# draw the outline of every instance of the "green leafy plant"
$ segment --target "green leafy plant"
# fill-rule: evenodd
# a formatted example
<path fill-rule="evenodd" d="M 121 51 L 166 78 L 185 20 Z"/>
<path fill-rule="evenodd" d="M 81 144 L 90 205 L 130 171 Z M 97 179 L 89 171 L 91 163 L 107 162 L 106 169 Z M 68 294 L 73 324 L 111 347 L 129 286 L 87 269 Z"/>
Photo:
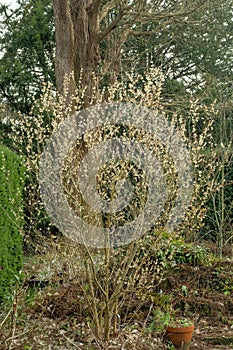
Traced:
<path fill-rule="evenodd" d="M 192 326 L 194 322 L 192 322 L 194 321 L 188 318 L 184 317 L 179 316 L 181 317 L 170 319 L 169 324 L 169 326 L 174 327 L 187 327 Z"/>
<path fill-rule="evenodd" d="M 146 329 L 146 332 L 159 332 L 159 333 L 163 331 L 165 326 L 169 324 L 170 316 L 169 312 L 165 312 L 158 308 L 156 309 L 155 309 L 153 313 L 153 317 L 152 321 Z"/>
<path fill-rule="evenodd" d="M 189 312 L 189 307 L 188 303 L 184 302 L 183 308 L 175 307 L 174 302 L 174 294 L 168 295 L 158 294 L 153 300 L 157 306 L 153 313 L 153 319 L 147 330 L 150 331 L 162 332 L 165 328 L 169 326 L 174 327 L 187 327 L 193 325 L 193 321 L 192 316 Z M 183 285 L 181 289 L 181 294 L 184 298 L 188 295 L 188 291 L 187 286 Z"/>
<path fill-rule="evenodd" d="M 171 248 L 173 251 L 173 261 L 177 264 L 190 263 L 188 264 L 194 265 L 198 265 L 210 263 L 211 259 L 209 258 L 211 257 L 206 247 L 192 243 L 185 243 L 183 239 L 178 239 L 180 240 L 174 240 L 171 246 Z"/>

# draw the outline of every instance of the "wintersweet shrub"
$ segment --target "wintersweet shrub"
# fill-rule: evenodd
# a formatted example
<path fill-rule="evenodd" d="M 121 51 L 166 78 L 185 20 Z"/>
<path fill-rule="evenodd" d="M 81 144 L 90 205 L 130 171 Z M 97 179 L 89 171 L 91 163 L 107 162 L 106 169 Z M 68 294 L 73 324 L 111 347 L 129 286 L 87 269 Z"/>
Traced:
<path fill-rule="evenodd" d="M 0 299 L 3 299 L 5 295 L 13 285 L 15 278 L 22 266 L 23 252 L 22 238 L 23 220 L 23 200 L 22 195 L 24 183 L 24 169 L 20 157 L 7 148 L 0 145 L 0 208 L 1 212 L 0 219 Z"/>
<path fill-rule="evenodd" d="M 214 174 L 218 165 L 210 160 L 206 161 L 205 150 L 213 151 L 213 160 L 215 147 L 213 137 L 213 125 L 216 113 L 215 105 L 208 107 L 203 105 L 191 95 L 184 110 L 177 106 L 172 112 L 170 101 L 164 101 L 162 94 L 163 84 L 165 77 L 160 69 L 152 67 L 144 74 L 139 76 L 135 71 L 116 80 L 107 88 L 92 90 L 90 106 L 100 105 L 115 102 L 132 104 L 141 108 L 149 108 L 163 120 L 168 121 L 173 130 L 177 130 L 189 153 L 193 172 L 193 184 L 192 197 L 183 220 L 172 235 L 163 232 L 175 204 L 178 191 L 178 168 L 166 147 L 142 127 L 146 119 L 144 113 L 140 114 L 136 127 L 130 123 L 130 128 L 123 123 L 111 125 L 112 116 L 103 128 L 97 128 L 82 135 L 66 154 L 67 157 L 63 163 L 61 183 L 71 210 L 81 213 L 80 218 L 86 218 L 89 226 L 113 228 L 115 217 L 103 216 L 101 211 L 97 217 L 83 198 L 76 180 L 82 160 L 87 151 L 111 139 L 124 138 L 143 145 L 155 155 L 160 164 L 166 190 L 166 202 L 157 221 L 153 224 L 153 230 L 145 235 L 118 249 L 101 249 L 97 251 L 84 244 L 79 248 L 80 257 L 79 261 L 85 266 L 86 276 L 83 280 L 78 282 L 84 292 L 89 314 L 93 322 L 88 324 L 97 339 L 109 340 L 111 336 L 117 333 L 118 328 L 138 318 L 139 309 L 144 306 L 147 294 L 154 290 L 164 276 L 165 271 L 173 262 L 177 247 L 171 243 L 183 235 L 192 242 L 202 226 L 206 210 L 206 202 L 215 184 Z M 15 149 L 25 157 L 29 184 L 26 189 L 28 198 L 26 212 L 28 227 L 27 232 L 36 232 L 36 236 L 47 231 L 49 225 L 41 226 L 45 222 L 44 207 L 39 191 L 38 181 L 40 177 L 39 166 L 46 141 L 60 129 L 62 121 L 66 122 L 68 116 L 72 116 L 74 111 L 83 112 L 85 91 L 79 87 L 73 96 L 56 96 L 50 87 L 46 88 L 40 100 L 34 101 L 32 111 L 27 115 L 23 115 L 11 120 L 12 140 Z M 125 161 L 119 162 L 119 157 L 115 157 L 117 162 L 107 162 L 107 168 L 102 165 L 96 177 L 97 191 L 102 198 L 109 202 L 116 197 L 116 185 L 126 178 L 126 183 L 130 180 L 136 200 L 132 202 L 132 211 L 121 213 L 117 218 L 119 226 L 123 227 L 122 218 L 130 224 L 139 213 L 143 215 L 147 193 L 147 181 L 143 182 L 144 186 L 133 186 L 138 183 L 141 185 L 144 172 L 132 171 L 132 162 Z M 54 174 L 54 167 L 45 167 L 42 178 L 46 184 L 50 183 L 50 175 Z M 124 308 L 128 300 L 135 301 L 136 297 L 141 302 L 134 311 Z M 137 237 L 140 229 L 132 226 L 132 233 Z M 58 146 L 64 147 L 62 139 L 57 138 Z M 68 226 L 77 225 L 71 220 Z M 73 101 L 67 106 L 67 100 Z M 87 123 L 83 119 L 83 127 Z M 34 181 L 31 185 L 31 177 Z M 83 229 L 84 225 L 78 225 Z"/>

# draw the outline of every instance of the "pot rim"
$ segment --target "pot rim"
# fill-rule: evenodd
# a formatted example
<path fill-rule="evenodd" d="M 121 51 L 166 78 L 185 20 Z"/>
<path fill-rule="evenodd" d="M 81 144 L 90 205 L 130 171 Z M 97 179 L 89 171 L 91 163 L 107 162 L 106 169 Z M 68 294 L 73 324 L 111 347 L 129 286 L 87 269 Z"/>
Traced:
<path fill-rule="evenodd" d="M 194 324 L 192 325 L 183 327 L 181 326 L 168 326 L 166 327 L 166 331 L 169 333 L 186 333 L 193 332 L 194 330 Z"/>

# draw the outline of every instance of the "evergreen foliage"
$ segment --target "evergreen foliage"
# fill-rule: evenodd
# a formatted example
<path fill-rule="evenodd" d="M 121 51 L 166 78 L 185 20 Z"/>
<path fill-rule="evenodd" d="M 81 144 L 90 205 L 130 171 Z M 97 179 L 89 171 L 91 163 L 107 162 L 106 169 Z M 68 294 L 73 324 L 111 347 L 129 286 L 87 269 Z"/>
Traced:
<path fill-rule="evenodd" d="M 23 205 L 23 200 L 22 195 L 24 183 L 24 168 L 19 157 L 7 148 L 3 146 L 0 146 L 0 207 L 1 211 L 0 220 L 0 300 L 4 297 L 5 293 L 10 290 L 14 282 L 15 278 L 22 266 L 23 255 L 22 234 L 23 221 L 22 217 Z"/>

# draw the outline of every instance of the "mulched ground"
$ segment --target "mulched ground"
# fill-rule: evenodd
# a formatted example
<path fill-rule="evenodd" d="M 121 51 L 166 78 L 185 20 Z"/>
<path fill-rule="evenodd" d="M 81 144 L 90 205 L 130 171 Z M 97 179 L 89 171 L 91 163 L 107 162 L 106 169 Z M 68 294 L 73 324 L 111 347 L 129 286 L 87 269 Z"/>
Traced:
<path fill-rule="evenodd" d="M 144 318 L 148 310 L 140 314 L 138 322 L 119 331 L 118 335 L 107 344 L 101 343 L 96 339 L 91 331 L 82 321 L 85 314 L 85 306 L 79 288 L 76 283 L 63 283 L 62 276 L 56 276 L 57 288 L 50 288 L 50 281 L 46 280 L 43 286 L 35 286 L 42 289 L 33 303 L 18 306 L 19 315 L 16 320 L 9 318 L 0 331 L 1 350 L 9 349 L 14 350 L 68 350 L 72 349 L 89 350 L 109 349 L 116 350 L 163 350 L 168 349 L 166 342 L 162 334 L 142 331 L 142 325 L 140 317 Z M 195 323 L 195 330 L 190 349 L 203 350 L 233 350 L 233 262 L 229 259 L 221 262 L 217 262 L 211 266 L 193 266 L 186 264 L 177 266 L 167 275 L 165 280 L 157 287 L 164 293 L 177 291 L 177 295 L 174 295 L 174 302 L 180 303 L 182 299 L 181 288 L 185 285 L 189 293 L 185 298 L 196 318 Z"/>
<path fill-rule="evenodd" d="M 31 349 L 40 350 L 68 350 L 72 349 L 91 350 L 97 349 L 128 350 L 134 349 L 137 350 L 163 350 L 168 349 L 164 340 L 160 337 L 154 334 L 143 334 L 136 328 L 132 330 L 127 330 L 123 331 L 114 339 L 108 344 L 98 342 L 90 331 L 83 328 L 81 334 L 80 325 L 69 325 L 65 322 L 50 319 L 46 317 L 36 318 L 28 317 L 27 322 L 27 326 L 23 325 L 19 326 L 9 349 L 16 350 L 27 350 Z M 190 350 L 194 349 L 199 350 L 214 350 L 220 349 L 228 350 L 233 349 L 233 327 L 219 324 L 213 325 L 211 319 L 205 318 L 196 327 L 190 348 Z M 4 344 L 2 344 L 1 349 L 7 349 L 6 346 L 10 344 L 10 339 Z M 22 326 L 22 331 L 19 330 Z"/>

